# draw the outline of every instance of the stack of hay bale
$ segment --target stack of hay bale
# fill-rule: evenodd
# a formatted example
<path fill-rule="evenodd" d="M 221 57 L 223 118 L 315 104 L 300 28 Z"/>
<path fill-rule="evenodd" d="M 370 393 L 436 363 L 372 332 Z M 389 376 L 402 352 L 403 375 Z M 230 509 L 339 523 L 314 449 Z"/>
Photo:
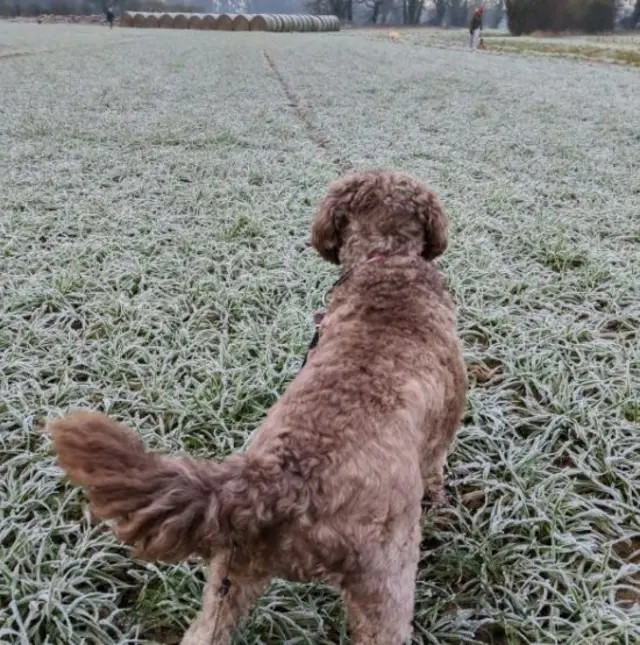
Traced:
<path fill-rule="evenodd" d="M 322 15 L 264 14 L 251 15 L 247 14 L 198 14 L 131 12 L 126 11 L 121 14 L 120 27 L 189 29 L 206 30 L 285 32 L 316 32 L 339 31 L 340 27 L 339 19 L 335 16 Z"/>

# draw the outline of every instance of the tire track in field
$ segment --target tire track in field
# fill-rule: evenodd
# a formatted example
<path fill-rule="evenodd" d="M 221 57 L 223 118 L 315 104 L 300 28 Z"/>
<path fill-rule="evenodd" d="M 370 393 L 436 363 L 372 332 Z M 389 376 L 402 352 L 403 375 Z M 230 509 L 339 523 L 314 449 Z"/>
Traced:
<path fill-rule="evenodd" d="M 336 167 L 340 175 L 346 174 L 354 171 L 354 166 L 319 128 L 314 124 L 312 111 L 310 107 L 303 105 L 298 95 L 285 78 L 272 57 L 267 50 L 263 50 L 263 55 L 267 64 L 273 73 L 295 115 L 305 128 L 309 140 L 317 146 L 323 154 L 330 158 L 331 163 Z"/>
<path fill-rule="evenodd" d="M 32 52 L 13 52 L 4 54 L 0 54 L 0 60 L 6 60 L 15 58 L 31 56 L 41 54 L 53 53 L 54 50 L 40 50 Z"/>

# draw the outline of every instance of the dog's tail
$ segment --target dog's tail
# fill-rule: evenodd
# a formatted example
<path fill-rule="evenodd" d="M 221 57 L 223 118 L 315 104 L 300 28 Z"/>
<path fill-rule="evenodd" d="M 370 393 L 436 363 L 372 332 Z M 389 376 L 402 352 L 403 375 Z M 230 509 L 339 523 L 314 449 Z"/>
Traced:
<path fill-rule="evenodd" d="M 266 528 L 303 510 L 304 487 L 301 479 L 283 470 L 282 460 L 274 456 L 254 456 L 246 453 L 236 454 L 220 462 L 198 461 L 188 458 L 172 458 L 147 451 L 133 430 L 97 413 L 78 413 L 49 424 L 59 465 L 67 472 L 71 481 L 86 488 L 89 499 L 98 518 L 115 520 L 115 531 L 119 539 L 135 546 L 137 555 L 156 560 L 177 561 L 194 554 L 209 557 L 216 548 L 230 545 L 233 541 L 250 539 Z"/>

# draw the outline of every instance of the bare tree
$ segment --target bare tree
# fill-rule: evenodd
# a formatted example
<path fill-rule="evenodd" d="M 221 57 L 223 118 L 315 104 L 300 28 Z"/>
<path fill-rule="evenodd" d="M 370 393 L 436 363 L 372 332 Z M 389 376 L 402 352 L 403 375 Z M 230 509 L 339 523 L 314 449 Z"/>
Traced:
<path fill-rule="evenodd" d="M 403 0 L 403 22 L 408 25 L 415 25 L 419 24 L 423 9 L 424 9 L 424 0 Z"/>
<path fill-rule="evenodd" d="M 353 0 L 310 0 L 306 5 L 308 10 L 316 14 L 331 14 L 337 16 L 340 20 L 352 22 L 353 18 Z"/>
<path fill-rule="evenodd" d="M 614 29 L 618 5 L 617 0 L 506 0 L 510 31 L 515 35 L 519 35 L 539 30 L 557 32 L 570 29 L 594 33 L 601 31 L 610 31 Z"/>
<path fill-rule="evenodd" d="M 359 4 L 361 4 L 365 7 L 371 11 L 368 21 L 372 24 L 377 24 L 380 16 L 380 10 L 383 4 L 383 0 L 357 0 Z"/>
<path fill-rule="evenodd" d="M 636 0 L 633 12 L 630 19 L 630 24 L 631 28 L 635 28 L 640 25 L 640 0 Z"/>
<path fill-rule="evenodd" d="M 434 10 L 435 8 L 432 24 L 440 27 L 443 23 L 447 12 L 448 0 L 433 0 Z"/>
<path fill-rule="evenodd" d="M 274 13 L 278 14 L 297 13 L 304 13 L 307 9 L 305 0 L 244 0 L 247 4 L 247 13 Z"/>
<path fill-rule="evenodd" d="M 380 7 L 380 22 L 386 24 L 396 8 L 396 0 L 382 0 Z"/>
<path fill-rule="evenodd" d="M 449 9 L 448 13 L 449 23 L 452 26 L 465 26 L 468 20 L 469 8 L 467 0 L 449 0 Z"/>
<path fill-rule="evenodd" d="M 488 18 L 490 26 L 495 29 L 499 27 L 501 23 L 505 16 L 506 12 L 504 0 L 495 0 L 490 8 Z"/>

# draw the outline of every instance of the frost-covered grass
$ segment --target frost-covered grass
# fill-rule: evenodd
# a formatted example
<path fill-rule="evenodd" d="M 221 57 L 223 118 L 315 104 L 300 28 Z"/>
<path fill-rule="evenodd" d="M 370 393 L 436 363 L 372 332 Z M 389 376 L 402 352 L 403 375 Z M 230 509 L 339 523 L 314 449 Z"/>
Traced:
<path fill-rule="evenodd" d="M 47 25 L 38 25 L 34 23 L 21 24 L 0 20 L 0 60 L 10 56 L 51 52 L 69 49 L 77 53 L 87 50 L 97 51 L 107 45 L 116 45 L 143 37 L 153 37 L 152 31 L 144 30 L 132 30 L 127 33 L 119 33 L 111 32 L 106 28 L 79 24 L 71 26 Z"/>
<path fill-rule="evenodd" d="M 199 605 L 202 577 L 200 565 L 160 566 L 132 561 L 103 526 L 92 524 L 80 492 L 63 484 L 38 425 L 77 406 L 99 408 L 134 425 L 152 447 L 218 458 L 240 447 L 296 372 L 312 329 L 311 317 L 336 274 L 305 246 L 314 206 L 337 173 L 336 149 L 353 168 L 386 167 L 407 170 L 439 192 L 451 219 L 450 247 L 442 264 L 459 307 L 459 328 L 473 381 L 465 423 L 451 456 L 448 477 L 454 503 L 451 511 L 425 517 L 423 555 L 416 602 L 415 643 L 630 645 L 640 640 L 640 299 L 639 72 L 555 59 L 479 56 L 463 51 L 416 47 L 349 35 L 272 35 L 113 30 L 0 23 L 1 42 L 18 42 L 23 51 L 54 50 L 0 61 L 0 644 L 125 645 L 174 642 Z M 273 584 L 235 643 L 348 643 L 341 604 L 327 589 Z M 321 147 L 298 115 L 304 113 L 330 146 Z M 281 74 L 278 80 L 264 60 L 265 49 Z M 297 112 L 283 92 L 282 82 L 295 94 Z"/>
<path fill-rule="evenodd" d="M 625 32 L 603 35 L 535 34 L 527 36 L 513 37 L 506 31 L 486 29 L 483 34 L 488 51 L 492 53 L 527 54 L 568 57 L 640 67 L 640 35 L 633 32 Z M 421 46 L 463 49 L 469 47 L 469 31 L 465 29 L 410 28 L 399 31 L 403 43 Z M 363 35 L 377 39 L 389 39 L 389 30 L 381 29 L 354 31 L 359 37 Z"/>

